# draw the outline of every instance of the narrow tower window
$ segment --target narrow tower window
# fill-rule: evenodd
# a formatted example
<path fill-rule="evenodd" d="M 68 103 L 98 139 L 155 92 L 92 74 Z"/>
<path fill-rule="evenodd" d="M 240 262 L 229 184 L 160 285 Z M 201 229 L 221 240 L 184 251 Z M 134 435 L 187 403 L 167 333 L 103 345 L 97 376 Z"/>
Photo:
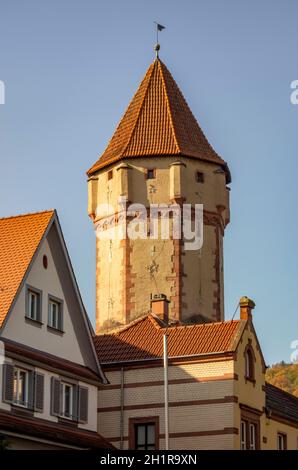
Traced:
<path fill-rule="evenodd" d="M 245 378 L 252 381 L 255 379 L 254 374 L 254 356 L 253 351 L 251 347 L 247 347 L 245 354 Z"/>
<path fill-rule="evenodd" d="M 108 177 L 108 180 L 111 180 L 113 177 L 113 170 L 108 171 L 108 175 L 107 173 Z"/>
<path fill-rule="evenodd" d="M 196 181 L 199 183 L 204 183 L 204 173 L 199 171 L 197 171 L 196 174 Z"/>
<path fill-rule="evenodd" d="M 146 178 L 149 179 L 154 179 L 155 177 L 155 169 L 147 169 L 147 171 Z"/>

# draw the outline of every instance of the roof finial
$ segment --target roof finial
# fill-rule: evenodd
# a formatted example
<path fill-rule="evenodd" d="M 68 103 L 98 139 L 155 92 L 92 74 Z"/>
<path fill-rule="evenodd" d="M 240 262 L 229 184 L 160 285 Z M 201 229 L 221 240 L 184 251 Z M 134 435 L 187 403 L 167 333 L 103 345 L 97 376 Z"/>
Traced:
<path fill-rule="evenodd" d="M 159 56 L 160 45 L 158 41 L 158 37 L 159 31 L 161 31 L 166 28 L 164 26 L 160 24 L 155 21 L 154 23 L 156 24 L 156 34 L 157 42 L 155 46 L 156 57 L 158 60 Z"/>

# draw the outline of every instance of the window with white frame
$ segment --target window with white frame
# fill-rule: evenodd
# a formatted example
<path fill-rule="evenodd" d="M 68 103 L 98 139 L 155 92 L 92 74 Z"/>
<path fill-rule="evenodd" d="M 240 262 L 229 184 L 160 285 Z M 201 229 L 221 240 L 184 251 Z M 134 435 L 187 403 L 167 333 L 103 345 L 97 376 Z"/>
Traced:
<path fill-rule="evenodd" d="M 31 320 L 36 321 L 41 321 L 41 291 L 38 290 L 30 287 L 27 287 L 26 297 L 26 317 Z"/>
<path fill-rule="evenodd" d="M 62 301 L 52 297 L 49 297 L 48 321 L 48 326 L 54 329 L 62 331 L 63 329 L 63 316 Z"/>
<path fill-rule="evenodd" d="M 249 437 L 250 435 L 249 444 L 249 449 L 252 450 L 256 450 L 256 425 L 253 423 L 249 423 Z"/>
<path fill-rule="evenodd" d="M 13 403 L 14 403 L 20 406 L 26 407 L 28 406 L 29 384 L 29 371 L 19 368 L 14 368 L 13 383 Z"/>
<path fill-rule="evenodd" d="M 277 441 L 278 447 L 277 445 L 278 450 L 286 450 L 287 448 L 287 438 L 286 434 L 282 433 L 278 433 L 277 437 L 278 443 Z"/>
<path fill-rule="evenodd" d="M 255 421 L 256 420 L 249 418 L 247 420 L 245 416 L 245 419 L 241 419 L 240 428 L 240 450 L 259 450 L 259 422 Z"/>
<path fill-rule="evenodd" d="M 77 421 L 81 423 L 88 423 L 88 398 L 89 392 L 87 387 L 80 386 L 76 383 L 72 383 L 66 379 L 61 380 L 60 378 L 52 377 L 51 380 L 51 415 L 65 418 L 73 421 Z"/>
<path fill-rule="evenodd" d="M 242 420 L 241 421 L 241 429 L 240 434 L 241 446 L 241 450 L 246 450 L 247 445 L 247 441 L 246 430 L 247 425 L 246 421 Z"/>
<path fill-rule="evenodd" d="M 72 419 L 73 417 L 74 401 L 74 387 L 73 385 L 68 383 L 63 382 L 61 383 L 62 391 L 62 416 L 66 418 Z"/>

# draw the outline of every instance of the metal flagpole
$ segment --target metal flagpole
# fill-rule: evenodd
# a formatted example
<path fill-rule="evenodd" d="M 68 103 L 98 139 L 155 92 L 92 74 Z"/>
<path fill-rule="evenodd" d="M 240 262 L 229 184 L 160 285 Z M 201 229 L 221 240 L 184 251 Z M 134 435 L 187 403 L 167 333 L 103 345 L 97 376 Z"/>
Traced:
<path fill-rule="evenodd" d="M 164 333 L 163 338 L 163 342 L 164 364 L 164 388 L 165 420 L 165 449 L 169 451 L 169 407 L 168 378 L 168 335 Z"/>
<path fill-rule="evenodd" d="M 156 36 L 157 42 L 155 48 L 157 59 L 158 57 L 158 52 L 160 48 L 159 41 L 158 43 L 159 35 L 159 31 L 163 31 L 161 30 L 165 29 L 165 26 L 162 25 L 155 21 L 154 22 L 156 26 Z"/>

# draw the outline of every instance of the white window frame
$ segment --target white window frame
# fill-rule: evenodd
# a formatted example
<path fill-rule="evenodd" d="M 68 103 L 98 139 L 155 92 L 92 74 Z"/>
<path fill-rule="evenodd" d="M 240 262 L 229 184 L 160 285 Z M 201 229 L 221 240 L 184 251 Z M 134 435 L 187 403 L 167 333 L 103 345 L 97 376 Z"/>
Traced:
<path fill-rule="evenodd" d="M 29 371 L 25 369 L 18 367 L 14 367 L 13 388 L 13 404 L 26 408 L 28 408 L 29 396 Z M 20 398 L 19 383 L 20 385 L 20 377 L 21 373 L 25 373 L 25 384 L 24 397 L 25 399 L 21 401 Z M 16 384 L 16 390 L 15 387 L 15 382 Z"/>
<path fill-rule="evenodd" d="M 37 320 L 38 316 L 38 294 L 35 292 L 31 290 L 29 290 L 28 293 L 28 317 L 33 320 Z M 32 305 L 33 307 L 33 315 L 32 312 Z M 33 301 L 34 299 L 34 303 Z"/>
<path fill-rule="evenodd" d="M 59 299 L 56 298 L 52 296 L 49 296 L 48 303 L 48 325 L 49 327 L 57 330 L 60 331 L 62 330 L 63 314 L 63 302 Z M 53 312 L 52 307 L 56 305 L 56 320 L 54 323 L 53 318 Z"/>
<path fill-rule="evenodd" d="M 241 424 L 240 437 L 241 450 L 246 450 L 247 446 L 247 438 L 246 434 L 247 426 L 247 422 L 243 420 L 241 420 Z"/>
<path fill-rule="evenodd" d="M 280 450 L 286 450 L 287 448 L 286 441 L 287 437 L 285 433 L 278 432 L 277 437 L 277 449 Z"/>
<path fill-rule="evenodd" d="M 256 450 L 256 425 L 253 423 L 249 423 L 249 438 L 250 436 L 249 442 L 250 450 Z"/>
<path fill-rule="evenodd" d="M 70 383 L 66 382 L 61 382 L 61 386 L 62 392 L 61 390 L 62 396 L 62 416 L 63 418 L 73 420 L 73 415 L 74 395 L 74 385 Z M 69 414 L 66 414 L 66 388 L 69 388 L 70 392 L 69 407 Z"/>
<path fill-rule="evenodd" d="M 41 322 L 42 314 L 42 291 L 33 287 L 27 284 L 26 289 L 26 302 L 25 317 L 30 320 L 37 322 Z M 34 303 L 35 307 L 32 315 L 32 300 L 34 297 Z"/>

